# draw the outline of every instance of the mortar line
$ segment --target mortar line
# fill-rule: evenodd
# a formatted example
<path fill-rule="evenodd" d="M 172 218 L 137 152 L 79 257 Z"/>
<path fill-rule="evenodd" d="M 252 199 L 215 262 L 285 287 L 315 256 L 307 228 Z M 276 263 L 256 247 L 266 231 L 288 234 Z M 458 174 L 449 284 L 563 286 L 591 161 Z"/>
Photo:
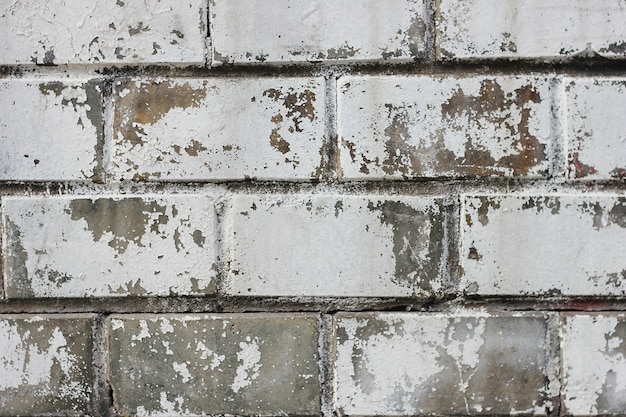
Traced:
<path fill-rule="evenodd" d="M 319 320 L 320 325 L 319 342 L 320 368 L 320 411 L 322 417 L 333 417 L 335 393 L 334 368 L 333 357 L 334 359 L 334 335 L 333 316 L 330 314 L 321 314 Z"/>
<path fill-rule="evenodd" d="M 338 181 L 341 177 L 341 167 L 339 161 L 339 142 L 338 131 L 338 106 L 337 83 L 338 75 L 332 72 L 325 77 L 325 125 L 324 134 L 326 138 L 326 147 L 325 160 L 326 166 L 321 177 L 327 181 Z"/>

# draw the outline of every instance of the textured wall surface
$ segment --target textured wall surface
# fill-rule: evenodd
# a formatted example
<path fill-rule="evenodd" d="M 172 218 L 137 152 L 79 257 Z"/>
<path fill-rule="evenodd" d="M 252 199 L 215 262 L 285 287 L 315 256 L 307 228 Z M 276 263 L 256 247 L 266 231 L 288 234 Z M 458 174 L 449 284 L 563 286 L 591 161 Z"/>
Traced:
<path fill-rule="evenodd" d="M 138 3 L 125 0 L 4 1 L 0 22 L 0 416 L 379 416 L 626 416 L 626 0 L 146 0 Z"/>

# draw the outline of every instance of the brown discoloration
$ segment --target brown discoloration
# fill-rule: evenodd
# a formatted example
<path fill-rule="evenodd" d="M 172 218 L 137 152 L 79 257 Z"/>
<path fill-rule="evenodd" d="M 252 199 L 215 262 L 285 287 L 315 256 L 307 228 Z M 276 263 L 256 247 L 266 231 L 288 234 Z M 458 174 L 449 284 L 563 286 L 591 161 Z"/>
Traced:
<path fill-rule="evenodd" d="M 149 84 L 145 83 L 138 86 L 133 82 L 122 83 L 116 87 L 115 108 L 113 126 L 117 141 L 129 141 L 133 147 L 143 145 L 145 133 L 141 125 L 154 124 L 172 110 L 176 108 L 186 109 L 192 107 L 199 108 L 206 96 L 205 82 L 198 89 L 188 82 L 178 83 L 171 81 L 163 81 Z M 122 97 L 120 92 L 126 89 L 131 90 Z"/>
<path fill-rule="evenodd" d="M 143 246 L 142 237 L 150 230 L 158 233 L 158 224 L 167 224 L 170 218 L 166 214 L 166 207 L 160 205 L 153 201 L 149 203 L 141 198 L 127 198 L 119 200 L 108 198 L 92 199 L 76 199 L 71 201 L 67 213 L 71 215 L 71 219 L 75 221 L 84 220 L 96 241 L 100 241 L 106 233 L 110 233 L 114 236 L 107 244 L 119 253 L 124 253 L 131 242 L 138 246 Z M 158 217 L 149 224 L 151 218 L 150 213 L 159 213 Z"/>
<path fill-rule="evenodd" d="M 615 168 L 609 172 L 610 176 L 615 179 L 622 180 L 626 179 L 626 168 L 621 167 L 617 167 Z"/>
<path fill-rule="evenodd" d="M 290 152 L 290 145 L 287 141 L 283 139 L 279 132 L 281 128 L 273 128 L 270 134 L 270 145 L 275 149 L 284 154 Z"/>
<path fill-rule="evenodd" d="M 205 236 L 203 236 L 202 231 L 197 229 L 192 233 L 192 237 L 195 244 L 200 247 L 204 247 L 206 240 Z"/>
<path fill-rule="evenodd" d="M 442 205 L 438 203 L 424 211 L 420 211 L 400 201 L 387 200 L 376 204 L 369 202 L 368 210 L 380 212 L 380 223 L 393 229 L 393 251 L 395 258 L 395 273 L 392 281 L 405 287 L 416 288 L 428 292 L 433 290 L 432 282 L 440 279 L 440 273 L 444 242 L 444 217 Z M 427 249 L 428 254 L 424 258 L 417 254 Z"/>
<path fill-rule="evenodd" d="M 546 146 L 531 134 L 528 127 L 531 115 L 531 103 L 541 103 L 541 97 L 535 88 L 529 84 L 515 90 L 515 95 L 505 93 L 496 80 L 482 80 L 479 96 L 467 96 L 460 87 L 446 103 L 442 104 L 442 117 L 449 119 L 467 117 L 471 119 L 483 118 L 495 125 L 504 124 L 509 131 L 513 140 L 511 144 L 513 149 L 521 149 L 518 153 L 506 155 L 498 160 L 493 159 L 488 150 L 475 149 L 470 140 L 466 143 L 466 152 L 464 158 L 458 158 L 455 163 L 466 168 L 459 172 L 471 175 L 482 175 L 486 174 L 483 169 L 491 167 L 501 167 L 510 169 L 514 176 L 525 175 L 539 162 L 546 159 Z M 519 109 L 520 117 L 518 124 L 512 126 L 508 117 L 501 115 L 509 111 L 514 114 L 515 108 Z M 496 170 L 491 170 L 491 174 L 497 174 Z"/>
<path fill-rule="evenodd" d="M 263 97 L 268 97 L 277 102 L 281 102 L 287 111 L 285 117 L 290 118 L 293 123 L 293 129 L 297 132 L 301 132 L 303 131 L 300 125 L 303 119 L 314 121 L 316 117 L 314 103 L 316 101 L 316 97 L 315 93 L 308 89 L 298 92 L 291 88 L 290 87 L 288 92 L 284 92 L 278 89 L 273 88 L 263 91 Z"/>
<path fill-rule="evenodd" d="M 482 259 L 482 255 L 479 254 L 476 248 L 472 246 L 469 249 L 468 259 L 474 260 L 478 261 L 478 260 Z"/>
<path fill-rule="evenodd" d="M 200 142 L 194 139 L 193 138 L 188 146 L 184 148 L 185 152 L 190 156 L 198 156 L 199 152 L 205 151 L 208 149 L 207 148 L 203 146 Z"/>

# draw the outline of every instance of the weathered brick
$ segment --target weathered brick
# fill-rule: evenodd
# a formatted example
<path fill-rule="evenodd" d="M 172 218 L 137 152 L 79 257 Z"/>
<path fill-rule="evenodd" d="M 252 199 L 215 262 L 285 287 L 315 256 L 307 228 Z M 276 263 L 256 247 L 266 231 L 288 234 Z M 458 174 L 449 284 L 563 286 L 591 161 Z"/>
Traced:
<path fill-rule="evenodd" d="M 4 197 L 2 202 L 4 273 L 7 298 L 63 297 L 147 296 L 185 294 L 206 294 L 214 291 L 215 233 L 215 215 L 212 198 L 205 195 L 177 195 L 107 196 L 103 195 L 90 197 Z"/>
<path fill-rule="evenodd" d="M 501 58 L 562 58 L 579 54 L 588 56 L 597 55 L 613 58 L 622 58 L 626 56 L 626 27 L 624 23 L 626 16 L 626 9 L 621 1 L 607 0 L 584 1 L 554 0 L 547 2 L 540 0 L 530 0 L 522 2 L 514 0 L 441 0 L 438 32 L 440 33 L 439 56 L 444 59 Z"/>
<path fill-rule="evenodd" d="M 621 313 L 584 314 L 566 313 L 563 318 L 562 364 L 563 370 L 563 403 L 566 415 L 622 415 L 626 409 L 626 315 Z"/>
<path fill-rule="evenodd" d="M 37 79 L 5 79 L 0 81 L 0 158 L 0 180 L 71 180 L 100 179 L 102 172 L 103 134 L 102 93 L 100 83 L 95 80 L 82 80 L 64 81 Z"/>
<path fill-rule="evenodd" d="M 608 179 L 626 179 L 626 135 L 624 131 L 623 109 L 626 108 L 626 79 L 611 79 L 601 78 L 591 79 L 573 78 L 565 80 L 565 87 L 567 116 L 566 121 L 568 140 L 568 164 L 567 175 L 569 179 L 599 180 Z"/>
<path fill-rule="evenodd" d="M 426 52 L 426 39 L 430 34 L 430 13 L 424 0 L 390 0 L 383 2 L 372 0 L 355 0 L 348 2 L 325 0 L 313 2 L 306 0 L 284 0 L 268 2 L 261 0 L 210 0 L 211 30 L 213 53 L 213 64 L 232 63 L 266 63 L 323 61 L 408 60 L 424 57 Z"/>
<path fill-rule="evenodd" d="M 320 400 L 318 360 L 318 316 L 306 314 L 241 314 L 237 315 L 167 315 L 113 316 L 110 321 L 110 379 L 116 411 L 123 415 L 213 415 L 218 414 L 243 415 L 320 415 Z"/>
<path fill-rule="evenodd" d="M 499 415 L 543 413 L 552 406 L 552 397 L 558 395 L 558 386 L 548 352 L 549 346 L 546 318 L 540 314 L 518 314 L 498 315 L 478 314 L 366 313 L 354 314 L 340 313 L 335 318 L 336 339 L 335 368 L 336 409 L 339 415 Z"/>
<path fill-rule="evenodd" d="M 460 254 L 463 271 L 460 288 L 468 294 L 497 295 L 537 295 L 541 294 L 586 295 L 626 295 L 626 197 L 610 195 L 547 195 L 541 196 L 505 195 L 466 196 L 461 217 L 462 237 Z"/>
<path fill-rule="evenodd" d="M 116 82 L 114 98 L 115 107 L 114 126 L 113 174 L 115 179 L 154 180 L 239 180 L 247 178 L 270 180 L 306 180 L 320 177 L 325 154 L 324 122 L 325 106 L 323 78 L 237 78 L 190 79 Z"/>
<path fill-rule="evenodd" d="M 81 0 L 51 0 L 44 2 L 33 0 L 24 0 L 6 5 L 0 17 L 0 37 L 3 41 L 0 51 L 0 64 L 26 64 L 31 63 L 49 65 L 72 63 L 157 63 L 204 64 L 206 55 L 207 13 L 205 0 L 147 0 L 143 2 L 103 0 L 86 2 Z"/>
<path fill-rule="evenodd" d="M 343 180 L 368 180 L 431 177 L 506 176 L 544 177 L 548 170 L 552 96 L 549 78 L 501 76 L 488 78 L 474 77 L 373 76 L 369 77 L 347 77 L 340 80 L 338 103 L 338 125 L 340 140 L 340 159 Z"/>
<path fill-rule="evenodd" d="M 22 315 L 16 316 L 0 315 L 0 403 L 0 414 L 4 416 L 33 415 L 47 415 L 80 416 L 90 414 L 92 393 L 92 317 L 88 315 L 44 315 L 38 316 Z"/>
<path fill-rule="evenodd" d="M 441 198 L 413 197 L 293 195 L 274 196 L 266 195 L 242 195 L 235 198 L 230 209 L 227 230 L 230 260 L 225 283 L 225 291 L 232 295 L 269 296 L 287 295 L 306 296 L 351 296 L 374 297 L 409 296 L 430 297 L 440 294 L 443 286 L 444 226 L 444 210 Z"/>

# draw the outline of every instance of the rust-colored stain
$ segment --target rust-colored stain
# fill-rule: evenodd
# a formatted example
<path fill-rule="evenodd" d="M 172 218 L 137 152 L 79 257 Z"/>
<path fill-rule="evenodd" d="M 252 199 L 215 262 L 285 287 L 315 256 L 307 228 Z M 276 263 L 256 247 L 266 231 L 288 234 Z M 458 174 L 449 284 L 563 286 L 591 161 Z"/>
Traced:
<path fill-rule="evenodd" d="M 483 80 L 478 96 L 466 96 L 460 87 L 449 100 L 442 105 L 442 117 L 449 119 L 460 117 L 483 118 L 497 126 L 504 124 L 513 139 L 511 149 L 522 149 L 518 153 L 505 156 L 497 160 L 492 157 L 488 150 L 475 148 L 470 138 L 466 143 L 465 157 L 455 159 L 455 165 L 464 167 L 460 173 L 471 175 L 493 175 L 499 172 L 489 167 L 501 167 L 511 169 L 514 176 L 526 175 L 538 162 L 546 159 L 546 146 L 531 134 L 528 127 L 531 115 L 530 103 L 541 103 L 541 97 L 534 87 L 530 85 L 526 85 L 514 91 L 514 95 L 505 93 L 496 80 Z M 520 112 L 520 121 L 515 125 L 510 123 L 507 117 L 500 116 L 501 113 L 508 110 L 513 115 L 515 106 Z M 458 167 L 447 167 L 453 170 Z"/>
<path fill-rule="evenodd" d="M 142 126 L 148 124 L 154 124 L 162 118 L 173 109 L 178 108 L 186 109 L 192 107 L 199 108 L 207 93 L 204 84 L 199 88 L 192 87 L 188 82 L 180 83 L 169 81 L 156 82 L 158 83 L 143 84 L 136 86 L 135 82 L 128 82 L 117 86 L 116 90 L 114 120 L 113 124 L 117 139 L 130 142 L 132 147 L 144 145 L 145 132 Z M 120 93 L 126 89 L 131 90 L 122 97 Z"/>
<path fill-rule="evenodd" d="M 441 116 L 444 121 L 443 126 L 433 130 L 422 141 L 411 137 L 412 117 L 414 111 L 410 105 L 397 106 L 389 103 L 384 104 L 390 123 L 384 130 L 385 140 L 385 158 L 382 162 L 367 160 L 363 154 L 359 156 L 364 160 L 360 172 L 369 173 L 368 165 L 373 163 L 389 175 L 401 174 L 404 178 L 434 175 L 491 176 L 501 176 L 510 172 L 514 177 L 528 174 L 537 164 L 547 160 L 546 147 L 528 130 L 532 115 L 532 103 L 541 103 L 541 98 L 534 86 L 526 85 L 507 94 L 495 80 L 483 80 L 478 96 L 466 95 L 461 88 L 457 89 L 441 107 Z M 509 144 L 509 153 L 496 159 L 488 148 L 475 144 L 475 140 L 470 134 L 466 134 L 463 156 L 458 156 L 446 146 L 444 140 L 447 128 L 445 120 L 454 121 L 454 125 L 463 126 L 465 120 L 470 124 L 478 123 L 479 130 L 484 121 L 497 127 L 503 127 L 508 134 L 505 138 L 492 140 L 506 140 Z M 344 141 L 342 145 L 348 149 L 352 160 L 356 160 L 356 153 L 353 142 Z"/>
<path fill-rule="evenodd" d="M 573 152 L 569 154 L 568 175 L 571 178 L 573 173 L 574 178 L 583 178 L 598 172 L 593 166 L 587 165 L 583 163 L 579 160 L 579 152 Z"/>
<path fill-rule="evenodd" d="M 208 149 L 207 148 L 203 146 L 200 142 L 194 139 L 192 139 L 187 147 L 184 148 L 185 152 L 190 156 L 198 156 L 198 153 L 202 151 L 206 151 Z"/>

